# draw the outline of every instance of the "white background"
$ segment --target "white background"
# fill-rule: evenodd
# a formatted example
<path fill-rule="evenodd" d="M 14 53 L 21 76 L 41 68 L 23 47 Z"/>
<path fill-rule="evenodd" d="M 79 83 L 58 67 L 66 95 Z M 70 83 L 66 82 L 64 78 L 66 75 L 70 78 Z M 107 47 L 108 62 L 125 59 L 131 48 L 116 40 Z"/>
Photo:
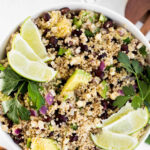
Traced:
<path fill-rule="evenodd" d="M 37 12 L 38 12 L 44 8 L 47 8 L 53 4 L 57 4 L 57 3 L 65 1 L 65 2 L 74 1 L 72 0 L 0 0 L 0 43 L 3 39 L 5 35 L 9 33 L 12 28 L 16 26 L 16 24 L 17 24 L 24 20 L 26 17 L 36 13 Z M 87 1 L 95 2 L 98 4 L 106 7 L 112 9 L 122 15 L 124 15 L 125 6 L 127 1 L 128 0 L 89 0 Z M 0 131 L 0 145 L 3 146 L 9 150 L 16 150 L 11 148 L 10 148 L 8 144 L 7 143 L 7 139 L 3 138 L 2 139 L 2 134 Z M 150 150 L 150 146 L 143 144 L 136 150 Z M 137 26 L 140 27 L 142 23 L 138 23 Z M 150 39 L 150 33 L 148 36 L 147 34 L 147 38 Z M 76 1 L 82 1 L 80 0 L 73 0 Z M 86 1 L 88 0 L 85 0 Z"/>

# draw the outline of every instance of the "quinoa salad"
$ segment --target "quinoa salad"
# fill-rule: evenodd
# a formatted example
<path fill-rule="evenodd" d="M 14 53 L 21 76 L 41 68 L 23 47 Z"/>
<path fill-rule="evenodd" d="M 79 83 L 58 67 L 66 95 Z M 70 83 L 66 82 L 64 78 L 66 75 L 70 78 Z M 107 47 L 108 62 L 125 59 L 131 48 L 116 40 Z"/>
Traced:
<path fill-rule="evenodd" d="M 124 27 L 121 26 L 109 18 L 100 13 L 87 10 L 71 10 L 66 7 L 59 10 L 45 12 L 36 18 L 28 18 L 34 25 L 38 31 L 43 45 L 43 50 L 45 47 L 45 53 L 49 59 L 40 63 L 45 67 L 50 68 L 56 74 L 50 79 L 45 81 L 43 80 L 37 82 L 31 78 L 27 78 L 21 74 L 12 67 L 9 57 L 14 55 L 7 55 L 0 62 L 0 80 L 4 80 L 0 84 L 3 85 L 0 89 L 0 120 L 2 129 L 10 135 L 14 141 L 24 150 L 46 150 L 49 148 L 40 148 L 40 146 L 33 146 L 32 144 L 38 143 L 38 139 L 50 139 L 58 146 L 50 149 L 55 150 L 59 149 L 66 150 L 101 150 L 106 147 L 98 146 L 92 139 L 91 134 L 94 135 L 103 131 L 103 122 L 123 108 L 130 104 L 134 111 L 141 109 L 144 110 L 145 106 L 148 111 L 150 108 L 150 90 L 149 86 L 150 80 L 150 68 L 147 61 L 148 49 Z M 6 54 L 12 52 L 12 47 L 17 48 L 13 43 L 15 35 L 19 34 L 28 42 L 23 35 L 24 28 L 21 24 L 11 36 L 6 47 Z M 141 129 L 131 135 L 132 138 L 136 138 L 139 142 L 141 137 L 145 134 L 145 130 L 148 125 L 147 121 Z M 124 150 L 122 149 L 114 149 L 117 150 Z"/>

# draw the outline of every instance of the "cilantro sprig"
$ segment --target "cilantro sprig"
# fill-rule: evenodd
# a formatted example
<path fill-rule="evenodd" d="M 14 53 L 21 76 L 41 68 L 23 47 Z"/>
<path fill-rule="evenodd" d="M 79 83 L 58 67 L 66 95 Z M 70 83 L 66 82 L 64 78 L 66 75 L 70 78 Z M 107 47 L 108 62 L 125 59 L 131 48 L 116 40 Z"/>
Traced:
<path fill-rule="evenodd" d="M 132 100 L 132 104 L 133 108 L 137 109 L 137 108 L 141 107 L 144 103 L 146 103 L 150 104 L 149 95 L 150 97 L 150 84 L 149 86 L 150 80 L 150 67 L 143 68 L 137 60 L 130 60 L 128 56 L 125 53 L 119 52 L 118 59 L 119 61 L 126 70 L 130 73 L 134 75 L 137 82 L 138 87 L 139 91 L 139 93 L 135 93 L 134 89 L 131 85 L 128 87 L 123 87 L 123 91 L 125 95 L 123 96 L 119 96 L 117 97 L 115 103 L 114 101 L 114 106 L 116 106 L 120 108 L 129 100 Z M 143 71 L 145 71 L 147 72 L 145 76 L 143 73 Z"/>
<path fill-rule="evenodd" d="M 18 99 L 18 95 L 20 94 L 22 87 L 23 89 L 24 84 L 24 82 L 19 88 L 17 93 L 14 99 L 3 101 L 2 104 L 3 110 L 6 115 L 7 113 L 8 118 L 13 121 L 13 122 L 18 124 L 19 123 L 19 119 L 24 120 L 29 120 L 30 116 L 29 118 L 30 114 L 29 111 L 20 103 Z"/>
<path fill-rule="evenodd" d="M 40 92 L 40 87 L 38 83 L 26 79 L 20 76 L 11 69 L 12 68 L 8 66 L 1 72 L 0 79 L 3 81 L 1 87 L 1 92 L 6 95 L 10 95 L 12 92 L 16 94 L 14 98 L 10 100 L 2 102 L 3 109 L 5 114 L 7 114 L 8 118 L 14 122 L 15 123 L 19 123 L 19 120 L 28 120 L 29 118 L 29 112 L 19 101 L 18 97 L 20 93 L 24 94 L 28 92 L 29 98 L 33 105 L 31 106 L 38 110 L 45 104 L 45 101 Z"/>

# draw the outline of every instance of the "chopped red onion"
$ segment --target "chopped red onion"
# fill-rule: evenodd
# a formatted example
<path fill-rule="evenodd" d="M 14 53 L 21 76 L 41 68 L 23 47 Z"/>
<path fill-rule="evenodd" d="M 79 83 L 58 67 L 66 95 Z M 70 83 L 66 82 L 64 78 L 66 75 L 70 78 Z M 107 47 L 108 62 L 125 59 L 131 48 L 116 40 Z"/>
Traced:
<path fill-rule="evenodd" d="M 46 106 L 42 106 L 40 109 L 40 113 L 44 115 L 44 113 L 45 115 L 48 109 Z"/>
<path fill-rule="evenodd" d="M 33 116 L 38 116 L 37 111 L 32 109 L 30 111 L 30 115 Z"/>
<path fill-rule="evenodd" d="M 47 103 L 49 106 L 53 104 L 54 98 L 52 94 L 50 93 L 48 93 L 45 97 L 45 99 Z"/>
<path fill-rule="evenodd" d="M 21 133 L 22 129 L 18 128 L 16 129 L 14 130 L 16 131 L 14 131 L 16 135 L 19 135 Z"/>
<path fill-rule="evenodd" d="M 99 69 L 102 71 L 104 71 L 105 67 L 105 65 L 104 61 L 101 61 Z"/>
<path fill-rule="evenodd" d="M 124 96 L 124 94 L 123 90 L 118 90 L 118 93 L 123 96 Z"/>

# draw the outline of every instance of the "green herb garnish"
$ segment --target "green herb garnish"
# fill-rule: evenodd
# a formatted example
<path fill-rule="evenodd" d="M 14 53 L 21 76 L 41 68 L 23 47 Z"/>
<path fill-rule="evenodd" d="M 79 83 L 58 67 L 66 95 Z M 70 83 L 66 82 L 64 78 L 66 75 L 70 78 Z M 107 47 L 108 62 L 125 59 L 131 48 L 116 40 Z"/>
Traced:
<path fill-rule="evenodd" d="M 71 124 L 70 128 L 71 126 L 71 129 L 75 130 L 79 129 L 78 128 L 77 124 Z"/>
<path fill-rule="evenodd" d="M 129 60 L 128 56 L 125 53 L 119 52 L 118 59 L 121 64 L 122 62 L 123 67 L 130 73 L 134 75 L 136 79 L 139 91 L 140 92 L 136 94 L 134 91 L 133 87 L 129 86 L 130 87 L 125 87 L 124 86 L 123 91 L 125 95 L 126 96 L 119 96 L 117 97 L 115 103 L 114 101 L 114 106 L 118 106 L 119 108 L 123 106 L 127 101 L 131 99 L 132 101 L 132 107 L 136 109 L 142 106 L 144 103 L 148 98 L 150 94 L 150 87 L 149 82 L 145 82 L 146 80 L 150 81 L 149 77 L 150 69 L 149 67 L 146 67 L 146 71 L 148 72 L 144 79 L 140 79 L 143 77 L 143 68 L 137 60 Z"/>
<path fill-rule="evenodd" d="M 139 51 L 141 55 L 146 56 L 147 54 L 146 50 L 146 46 L 143 45 L 139 50 Z"/>
<path fill-rule="evenodd" d="M 35 82 L 29 81 L 28 86 L 28 91 L 29 97 L 33 104 L 36 108 L 38 111 L 45 103 L 45 101 L 41 94 L 40 95 L 39 89 L 39 85 Z"/>
<path fill-rule="evenodd" d="M 150 145 L 150 135 L 149 135 L 145 142 Z"/>
<path fill-rule="evenodd" d="M 1 85 L 2 87 L 2 93 L 7 94 L 5 95 L 10 95 L 11 92 L 15 90 L 16 87 L 20 81 L 23 81 L 22 77 L 21 77 L 16 73 L 8 66 L 4 71 L 3 69 L 3 71 L 0 76 L 0 77 L 3 81 L 3 85 Z"/>
<path fill-rule="evenodd" d="M 128 36 L 127 38 L 123 40 L 124 44 L 130 44 L 131 42 L 131 40 Z"/>
<path fill-rule="evenodd" d="M 44 98 L 41 96 L 40 91 L 39 92 L 40 87 L 38 84 L 38 83 L 28 80 L 20 76 L 11 69 L 9 66 L 2 71 L 0 78 L 3 82 L 2 82 L 3 84 L 1 89 L 2 93 L 6 95 L 10 95 L 13 92 L 18 91 L 14 98 L 12 100 L 4 101 L 2 103 L 4 113 L 6 113 L 9 119 L 10 119 L 15 123 L 19 123 L 19 119 L 26 120 L 30 119 L 29 118 L 29 112 L 26 108 L 21 105 L 18 99 L 18 95 L 20 94 L 24 94 L 28 92 L 29 96 L 29 100 L 33 102 L 33 106 L 38 110 L 45 104 Z"/>
<path fill-rule="evenodd" d="M 90 30 L 86 29 L 85 32 L 84 32 L 87 37 L 93 37 L 94 35 Z"/>
<path fill-rule="evenodd" d="M 18 95 L 19 95 L 22 88 L 24 84 L 24 82 L 19 88 L 17 93 L 14 99 L 3 101 L 2 104 L 3 110 L 6 115 L 7 113 L 8 118 L 13 121 L 13 122 L 18 124 L 19 123 L 19 119 L 24 120 L 29 120 L 30 114 L 28 110 L 23 106 L 22 105 L 19 101 L 18 99 Z"/>
<path fill-rule="evenodd" d="M 1 63 L 0 65 L 0 71 L 4 71 L 5 69 L 5 68 Z"/>

